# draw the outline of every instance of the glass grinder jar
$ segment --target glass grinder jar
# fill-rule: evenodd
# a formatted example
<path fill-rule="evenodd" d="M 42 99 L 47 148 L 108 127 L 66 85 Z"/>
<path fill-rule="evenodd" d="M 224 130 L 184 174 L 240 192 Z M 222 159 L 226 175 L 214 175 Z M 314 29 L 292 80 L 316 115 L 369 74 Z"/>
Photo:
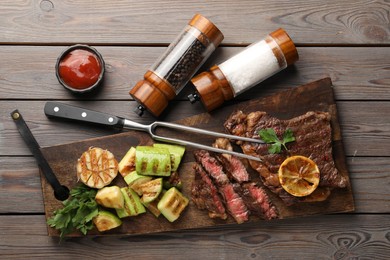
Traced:
<path fill-rule="evenodd" d="M 163 54 L 157 61 L 144 75 L 144 79 L 140 81 L 133 87 L 129 93 L 139 104 L 135 111 L 141 117 L 145 109 L 152 113 L 155 116 L 159 116 L 167 106 L 169 101 L 173 99 L 182 89 L 220 43 L 224 37 L 218 28 L 206 18 L 197 13 L 189 22 L 185 28 L 169 46 Z"/>
<path fill-rule="evenodd" d="M 278 29 L 268 35 L 263 39 L 250 45 L 240 52 L 219 65 L 215 65 L 208 72 L 204 72 L 194 77 L 191 81 L 196 88 L 196 92 L 188 96 L 191 103 L 201 100 L 207 110 L 211 111 L 222 105 L 226 101 L 231 99 L 261 82 L 297 61 L 299 57 L 295 46 L 293 42 L 286 32 L 282 29 Z"/>

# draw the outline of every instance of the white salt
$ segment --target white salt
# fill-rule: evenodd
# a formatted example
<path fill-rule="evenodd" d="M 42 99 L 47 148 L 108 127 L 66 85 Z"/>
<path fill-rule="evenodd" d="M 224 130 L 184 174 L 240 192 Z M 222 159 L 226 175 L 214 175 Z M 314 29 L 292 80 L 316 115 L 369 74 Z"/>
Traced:
<path fill-rule="evenodd" d="M 218 66 L 228 80 L 234 91 L 234 96 L 236 96 L 285 68 L 287 64 L 283 67 L 280 66 L 277 59 L 270 46 L 266 43 L 265 39 L 249 46 L 242 51 Z"/>

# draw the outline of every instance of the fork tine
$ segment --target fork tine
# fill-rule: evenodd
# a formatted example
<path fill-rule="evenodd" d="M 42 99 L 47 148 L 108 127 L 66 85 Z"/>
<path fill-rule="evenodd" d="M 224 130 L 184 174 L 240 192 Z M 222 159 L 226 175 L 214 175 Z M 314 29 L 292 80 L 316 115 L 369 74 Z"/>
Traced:
<path fill-rule="evenodd" d="M 164 142 L 186 146 L 190 146 L 195 148 L 202 149 L 214 152 L 233 155 L 239 157 L 262 162 L 262 159 L 257 157 L 252 156 L 241 153 L 236 152 L 213 147 L 211 146 L 204 145 L 197 143 L 192 142 L 178 139 L 174 138 L 170 138 L 152 134 L 153 139 Z"/>
<path fill-rule="evenodd" d="M 198 128 L 181 125 L 173 123 L 164 122 L 158 121 L 157 121 L 151 124 L 151 129 L 152 133 L 155 129 L 155 128 L 159 126 L 174 129 L 181 130 L 189 132 L 207 135 L 217 137 L 221 137 L 234 140 L 265 144 L 263 143 L 266 143 L 260 139 L 256 139 L 252 138 L 244 137 L 233 135 L 216 132 Z"/>

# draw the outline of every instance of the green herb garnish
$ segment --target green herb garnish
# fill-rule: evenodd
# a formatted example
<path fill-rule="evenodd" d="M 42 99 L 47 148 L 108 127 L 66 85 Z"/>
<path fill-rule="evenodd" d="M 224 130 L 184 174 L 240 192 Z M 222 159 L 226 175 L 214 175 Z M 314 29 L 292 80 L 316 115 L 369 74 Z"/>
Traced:
<path fill-rule="evenodd" d="M 88 187 L 84 185 L 81 185 L 74 188 L 70 192 L 71 197 L 63 202 L 63 208 L 54 211 L 54 215 L 47 222 L 48 225 L 61 231 L 60 235 L 61 239 L 66 235 L 70 233 L 76 229 L 85 234 L 94 227 L 92 220 L 98 213 L 98 206 L 95 200 L 95 196 L 97 191 Z"/>
<path fill-rule="evenodd" d="M 287 143 L 295 141 L 295 138 L 291 129 L 286 129 L 286 130 L 283 134 L 283 140 L 280 140 L 276 134 L 274 129 L 270 128 L 265 128 L 267 129 L 262 129 L 259 131 L 259 135 L 262 140 L 268 144 L 271 144 L 268 150 L 269 153 L 273 154 L 280 153 L 283 147 L 287 150 L 288 150 L 286 146 Z"/>

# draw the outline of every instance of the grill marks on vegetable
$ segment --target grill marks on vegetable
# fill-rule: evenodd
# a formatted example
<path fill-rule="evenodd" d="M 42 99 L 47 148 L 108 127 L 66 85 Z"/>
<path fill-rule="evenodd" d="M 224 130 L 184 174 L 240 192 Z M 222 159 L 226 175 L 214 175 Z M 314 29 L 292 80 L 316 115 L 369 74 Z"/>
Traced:
<path fill-rule="evenodd" d="M 91 147 L 91 148 L 82 154 L 78 161 L 77 167 L 77 171 L 78 177 L 83 183 L 90 187 L 95 188 L 101 188 L 109 183 L 116 177 L 118 169 L 118 164 L 111 152 L 95 147 L 96 148 Z"/>
<path fill-rule="evenodd" d="M 146 175 L 152 175 L 169 176 L 171 172 L 171 157 L 170 153 L 168 149 L 161 148 L 148 146 L 138 146 L 136 149 L 136 153 L 135 157 L 137 158 L 136 163 L 136 171 L 141 174 Z"/>
<path fill-rule="evenodd" d="M 181 197 L 173 196 L 166 201 L 166 205 L 167 207 L 172 209 L 172 213 L 175 215 L 180 213 L 185 207 L 185 206 L 186 201 Z"/>
<path fill-rule="evenodd" d="M 135 205 L 136 203 L 135 199 L 134 198 L 133 193 L 132 195 L 129 191 L 129 189 L 124 189 L 124 190 L 127 194 L 131 205 Z M 137 215 L 140 213 L 137 207 L 134 207 L 133 210 L 134 210 L 134 214 Z M 128 209 L 127 204 L 125 204 L 125 209 L 129 210 Z"/>

